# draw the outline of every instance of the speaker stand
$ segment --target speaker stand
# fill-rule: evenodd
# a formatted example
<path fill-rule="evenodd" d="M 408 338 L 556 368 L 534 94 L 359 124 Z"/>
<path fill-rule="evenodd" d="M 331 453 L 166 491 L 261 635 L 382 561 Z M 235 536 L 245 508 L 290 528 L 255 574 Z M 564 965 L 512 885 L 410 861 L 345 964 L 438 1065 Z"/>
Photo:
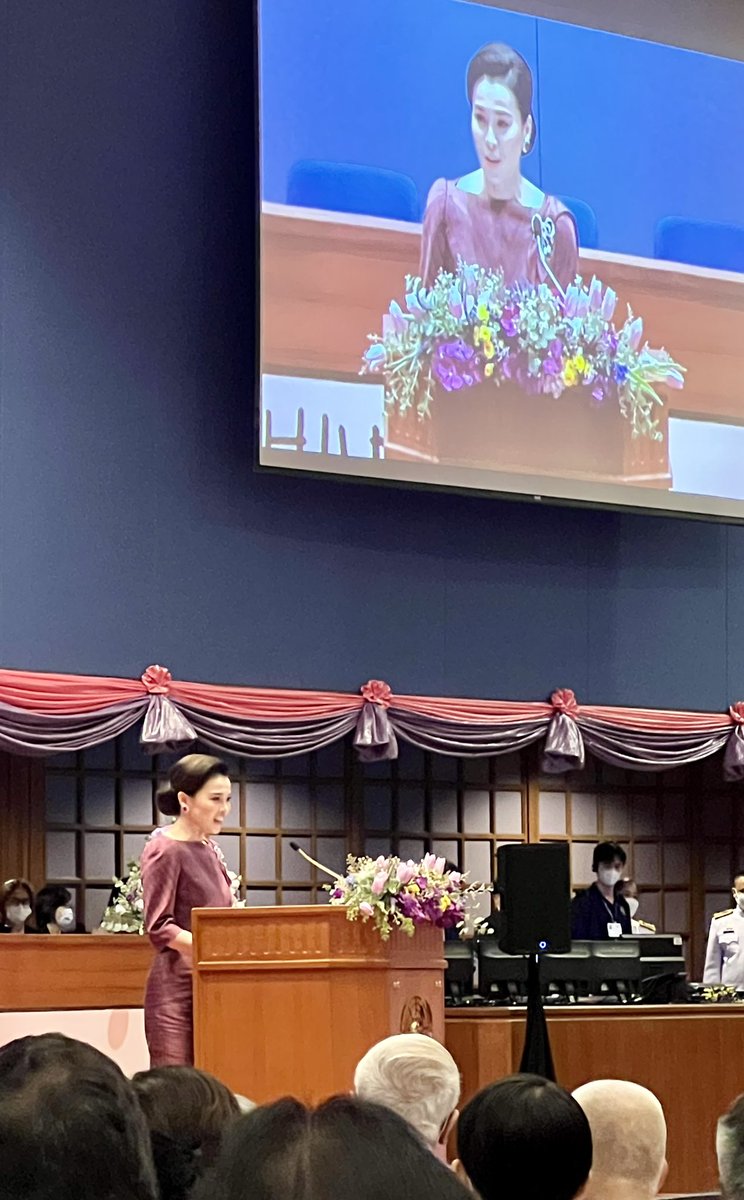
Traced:
<path fill-rule="evenodd" d="M 527 1003 L 526 1027 L 524 1047 L 519 1072 L 539 1075 L 552 1081 L 556 1079 L 547 1023 L 544 1009 L 541 982 L 541 955 L 537 952 L 528 955 Z"/>

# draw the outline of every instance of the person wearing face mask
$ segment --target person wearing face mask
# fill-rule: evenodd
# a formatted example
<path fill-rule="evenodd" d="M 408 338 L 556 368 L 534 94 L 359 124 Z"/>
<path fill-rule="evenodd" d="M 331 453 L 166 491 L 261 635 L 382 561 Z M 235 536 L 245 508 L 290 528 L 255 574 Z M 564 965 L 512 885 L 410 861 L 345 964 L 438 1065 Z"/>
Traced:
<path fill-rule="evenodd" d="M 628 904 L 631 920 L 631 932 L 634 937 L 653 934 L 657 933 L 656 926 L 638 917 L 639 904 L 638 887 L 634 879 L 623 879 L 621 891 Z"/>
<path fill-rule="evenodd" d="M 152 1067 L 193 1064 L 192 934 L 191 915 L 193 908 L 232 907 L 233 900 L 226 863 L 213 837 L 220 833 L 231 806 L 231 784 L 225 764 L 215 757 L 192 753 L 181 759 L 170 769 L 169 784 L 158 792 L 157 801 L 160 812 L 176 820 L 147 842 L 140 861 L 143 892 L 145 928 L 157 953 L 148 980 L 145 999 L 145 1029 Z"/>
<path fill-rule="evenodd" d="M 5 882 L 0 889 L 0 933 L 21 935 L 28 932 L 27 923 L 32 914 L 34 905 L 34 895 L 30 883 L 23 879 L 12 879 Z"/>
<path fill-rule="evenodd" d="M 72 899 L 70 891 L 65 886 L 49 885 L 38 891 L 35 907 L 35 933 L 56 935 L 71 933 L 86 933 L 85 927 L 76 923 L 75 912 L 71 905 Z"/>
<path fill-rule="evenodd" d="M 571 907 L 571 935 L 573 939 L 604 940 L 631 934 L 631 918 L 628 904 L 619 887 L 627 860 L 626 853 L 619 844 L 611 842 L 601 842 L 594 848 L 592 869 L 597 875 L 596 881 L 585 891 L 574 898 Z"/>
<path fill-rule="evenodd" d="M 704 983 L 725 985 L 744 988 L 744 870 L 735 876 L 732 889 L 735 907 L 714 914 L 710 925 L 703 979 Z"/>

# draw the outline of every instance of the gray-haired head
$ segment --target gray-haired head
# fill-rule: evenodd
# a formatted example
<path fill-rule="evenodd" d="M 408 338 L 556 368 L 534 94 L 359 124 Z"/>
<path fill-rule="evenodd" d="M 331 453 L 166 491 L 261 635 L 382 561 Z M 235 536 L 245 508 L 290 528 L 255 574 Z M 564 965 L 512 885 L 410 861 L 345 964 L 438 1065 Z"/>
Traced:
<path fill-rule="evenodd" d="M 391 1036 L 374 1045 L 359 1062 L 354 1075 L 354 1090 L 359 1097 L 393 1110 L 405 1119 L 420 1135 L 429 1146 L 434 1147 L 444 1136 L 458 1104 L 460 1095 L 460 1075 L 454 1059 L 442 1044 L 424 1034 L 406 1033 Z"/>
<path fill-rule="evenodd" d="M 740 1095 L 725 1114 L 719 1119 L 717 1127 L 716 1144 L 721 1193 L 725 1200 L 744 1200 L 744 1095 Z"/>

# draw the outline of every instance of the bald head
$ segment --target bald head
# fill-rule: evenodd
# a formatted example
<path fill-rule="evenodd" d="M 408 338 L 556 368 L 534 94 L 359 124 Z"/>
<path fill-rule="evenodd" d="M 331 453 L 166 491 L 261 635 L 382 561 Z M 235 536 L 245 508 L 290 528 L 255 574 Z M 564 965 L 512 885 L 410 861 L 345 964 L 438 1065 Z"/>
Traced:
<path fill-rule="evenodd" d="M 666 1174 L 666 1124 L 661 1104 L 653 1093 L 638 1084 L 619 1080 L 602 1080 L 589 1083 L 577 1089 L 573 1094 L 587 1116 L 591 1130 L 594 1148 L 592 1169 L 587 1195 L 590 1199 L 601 1195 L 603 1186 L 613 1181 L 619 1183 L 627 1181 L 630 1191 L 655 1196 Z"/>

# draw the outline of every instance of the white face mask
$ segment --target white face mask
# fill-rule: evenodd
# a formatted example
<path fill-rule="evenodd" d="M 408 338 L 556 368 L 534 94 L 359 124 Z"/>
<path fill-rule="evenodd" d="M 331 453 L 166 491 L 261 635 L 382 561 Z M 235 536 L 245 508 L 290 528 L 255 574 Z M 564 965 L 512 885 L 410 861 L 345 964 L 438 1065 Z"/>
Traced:
<path fill-rule="evenodd" d="M 639 908 L 639 901 L 637 897 L 627 897 L 626 899 L 630 914 L 631 918 L 635 917 L 636 914 Z"/>
<path fill-rule="evenodd" d="M 55 911 L 54 920 L 57 926 L 63 931 L 67 931 L 75 927 L 75 916 L 73 910 L 69 907 L 60 907 Z"/>
<path fill-rule="evenodd" d="M 736 903 L 740 910 L 744 911 L 744 892 L 734 892 L 734 898 Z"/>
<path fill-rule="evenodd" d="M 6 911 L 7 920 L 10 925 L 22 925 L 27 921 L 31 914 L 31 907 L 23 904 L 14 904 L 7 906 Z"/>
<path fill-rule="evenodd" d="M 598 876 L 600 881 L 607 886 L 614 886 L 620 881 L 621 875 L 621 871 L 615 868 L 604 866 L 600 866 L 598 870 Z"/>

